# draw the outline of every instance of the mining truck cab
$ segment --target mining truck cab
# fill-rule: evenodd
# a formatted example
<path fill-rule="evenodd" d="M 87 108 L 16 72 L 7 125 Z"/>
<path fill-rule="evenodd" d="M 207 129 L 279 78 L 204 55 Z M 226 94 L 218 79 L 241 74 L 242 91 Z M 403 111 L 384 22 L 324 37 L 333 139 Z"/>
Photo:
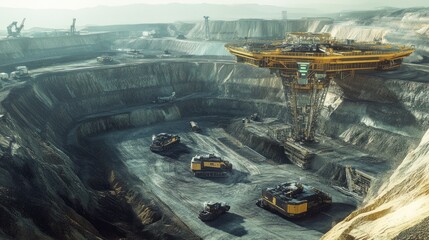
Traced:
<path fill-rule="evenodd" d="M 190 121 L 190 126 L 192 131 L 195 132 L 200 133 L 202 130 L 201 129 L 196 122 L 192 121 Z"/>
<path fill-rule="evenodd" d="M 156 101 L 153 102 L 157 103 L 163 103 L 170 102 L 176 99 L 176 92 L 171 92 L 173 93 L 169 96 L 159 97 L 156 98 Z"/>
<path fill-rule="evenodd" d="M 217 203 L 207 202 L 209 203 L 204 203 L 204 208 L 199 214 L 198 218 L 203 221 L 210 221 L 215 219 L 224 213 L 225 213 L 230 210 L 230 206 L 227 203 L 223 202 L 215 202 Z"/>
<path fill-rule="evenodd" d="M 154 152 L 161 152 L 167 150 L 168 150 L 175 145 L 178 145 L 176 144 L 180 143 L 180 138 L 178 135 L 174 135 L 165 133 L 159 133 L 161 134 L 153 135 L 152 138 L 152 142 L 150 146 L 150 150 Z"/>
<path fill-rule="evenodd" d="M 9 80 L 9 75 L 7 73 L 3 72 L 1 73 L 0 74 L 0 80 Z"/>
<path fill-rule="evenodd" d="M 259 113 L 255 113 L 250 116 L 250 120 L 258 122 L 262 121 L 262 118 L 257 114 Z"/>
<path fill-rule="evenodd" d="M 16 70 L 12 72 L 11 71 L 10 78 L 15 79 L 17 79 L 29 76 L 28 69 L 26 66 L 18 66 L 14 69 Z"/>
<path fill-rule="evenodd" d="M 206 203 L 204 207 L 204 210 L 207 211 L 212 212 L 217 210 L 220 209 L 220 208 L 222 204 L 217 202 L 215 203 L 208 202 L 210 203 Z"/>
<path fill-rule="evenodd" d="M 25 66 L 17 66 L 16 68 L 16 72 L 17 71 L 22 75 L 28 74 L 28 68 Z"/>
<path fill-rule="evenodd" d="M 109 56 L 100 56 L 96 58 L 97 62 L 105 64 L 110 63 L 114 62 L 113 61 L 113 58 Z"/>

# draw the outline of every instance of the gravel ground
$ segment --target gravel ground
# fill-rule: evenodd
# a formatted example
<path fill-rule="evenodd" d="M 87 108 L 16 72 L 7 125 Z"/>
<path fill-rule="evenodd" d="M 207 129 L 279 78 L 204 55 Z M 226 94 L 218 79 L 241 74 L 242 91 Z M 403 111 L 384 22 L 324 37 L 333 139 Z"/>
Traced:
<path fill-rule="evenodd" d="M 193 118 L 204 129 L 202 134 L 194 133 L 189 130 L 188 126 L 189 118 L 178 121 L 161 123 L 149 127 L 133 129 L 109 133 L 92 139 L 92 144 L 100 144 L 111 153 L 109 157 L 122 160 L 135 175 L 140 178 L 151 191 L 155 194 L 195 233 L 205 239 L 228 239 L 242 237 L 249 239 L 318 239 L 331 228 L 333 223 L 337 222 L 355 209 L 353 205 L 354 200 L 331 188 L 325 180 L 310 172 L 302 170 L 292 164 L 273 164 L 261 155 L 244 145 L 223 130 L 219 123 L 220 118 L 212 117 Z M 258 208 L 255 204 L 260 195 L 262 188 L 273 186 L 281 182 L 301 180 L 305 183 L 315 186 L 333 197 L 333 204 L 330 209 L 316 215 L 297 220 L 290 220 L 268 211 Z M 227 178 L 219 179 L 205 179 L 195 178 L 190 170 L 190 161 L 193 155 L 213 153 L 233 163 L 233 171 Z M 160 132 L 165 132 L 179 134 L 181 138 L 181 144 L 177 146 L 168 153 L 162 155 L 151 152 L 148 147 L 151 141 L 151 136 Z M 199 220 L 197 216 L 205 201 L 225 201 L 231 205 L 230 212 L 207 224 Z"/>

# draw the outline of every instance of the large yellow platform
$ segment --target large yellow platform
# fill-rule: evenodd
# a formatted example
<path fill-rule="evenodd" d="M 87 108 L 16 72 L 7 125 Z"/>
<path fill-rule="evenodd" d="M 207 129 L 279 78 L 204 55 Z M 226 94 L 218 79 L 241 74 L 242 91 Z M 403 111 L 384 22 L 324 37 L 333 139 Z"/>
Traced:
<path fill-rule="evenodd" d="M 257 67 L 268 68 L 279 76 L 282 82 L 287 104 L 289 108 L 290 116 L 291 132 L 290 136 L 293 141 L 304 142 L 314 142 L 317 123 L 327 92 L 330 83 L 333 79 L 342 80 L 349 77 L 353 77 L 356 71 L 387 71 L 399 68 L 404 58 L 413 53 L 415 49 L 411 47 L 391 44 L 383 44 L 381 39 L 376 39 L 372 42 L 355 42 L 351 40 L 336 40 L 326 33 L 307 33 L 300 32 L 288 34 L 284 40 L 274 41 L 260 41 L 232 43 L 225 46 L 231 54 L 235 55 L 238 62 L 243 62 Z M 294 148 L 287 148 L 291 144 L 284 143 L 285 149 L 288 156 L 300 156 Z M 298 160 L 303 167 L 309 165 L 307 158 Z M 297 157 L 290 157 L 291 161 Z"/>
<path fill-rule="evenodd" d="M 230 53 L 236 56 L 238 62 L 245 62 L 260 67 L 290 71 L 297 71 L 297 62 L 307 62 L 311 63 L 309 70 L 319 72 L 336 72 L 360 70 L 390 70 L 399 67 L 403 59 L 414 52 L 414 48 L 410 47 L 391 44 L 383 44 L 379 42 L 362 42 L 356 43 L 349 40 L 340 41 L 331 39 L 328 34 L 296 33 L 292 33 L 283 41 L 265 42 L 261 41 L 257 42 L 244 42 L 227 44 L 226 47 Z"/>

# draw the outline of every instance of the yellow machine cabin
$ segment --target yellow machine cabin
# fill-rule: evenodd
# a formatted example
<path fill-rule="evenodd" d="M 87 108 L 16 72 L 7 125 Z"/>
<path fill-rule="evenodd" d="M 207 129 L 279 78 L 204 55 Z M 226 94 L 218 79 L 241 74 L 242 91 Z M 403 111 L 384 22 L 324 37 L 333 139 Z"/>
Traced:
<path fill-rule="evenodd" d="M 262 196 L 256 204 L 262 208 L 274 210 L 284 216 L 292 218 L 300 217 L 309 214 L 318 212 L 331 205 L 332 201 L 331 197 L 324 193 L 312 187 L 299 183 L 294 182 L 290 183 L 284 183 L 279 185 L 274 188 L 267 188 L 262 191 Z"/>
<path fill-rule="evenodd" d="M 232 169 L 232 165 L 230 162 L 222 160 L 220 157 L 218 157 L 213 154 L 206 155 L 208 156 L 197 155 L 191 159 L 191 170 L 194 174 L 195 176 L 202 177 L 224 177 L 227 175 L 226 172 L 231 170 Z"/>
<path fill-rule="evenodd" d="M 170 149 L 171 147 L 180 143 L 180 138 L 178 135 L 174 135 L 165 133 L 162 133 L 152 136 L 152 142 L 150 146 L 150 150 L 154 152 L 161 152 Z"/>

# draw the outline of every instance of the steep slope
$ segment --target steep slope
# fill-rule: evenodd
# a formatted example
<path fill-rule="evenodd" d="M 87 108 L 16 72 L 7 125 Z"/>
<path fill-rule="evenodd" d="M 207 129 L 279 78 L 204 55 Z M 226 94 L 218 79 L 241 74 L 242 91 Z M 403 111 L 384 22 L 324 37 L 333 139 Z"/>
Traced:
<path fill-rule="evenodd" d="M 209 21 L 210 38 L 216 40 L 244 39 L 246 37 L 251 38 L 270 39 L 275 38 L 279 39 L 284 37 L 286 32 L 307 32 L 305 31 L 315 32 L 320 31 L 325 25 L 333 23 L 331 19 L 313 19 L 294 19 L 285 21 L 281 20 L 246 19 L 242 19 L 234 21 Z M 205 39 L 205 25 L 203 21 L 195 25 L 187 34 L 187 38 L 200 39 Z"/>
<path fill-rule="evenodd" d="M 428 48 L 426 37 L 429 22 L 427 17 L 429 12 L 428 7 L 419 9 L 393 9 L 369 12 L 359 12 L 344 14 L 340 20 L 347 20 L 325 27 L 321 32 L 328 32 L 339 38 L 349 38 L 364 41 L 371 41 L 376 38 L 382 38 L 384 42 L 388 42 L 411 45 L 415 45 L 417 51 L 406 61 L 417 62 L 422 64 L 405 64 L 400 70 L 385 74 L 373 74 L 362 77 L 358 76 L 355 82 L 349 81 L 336 83 L 341 87 L 339 91 L 332 91 L 325 104 L 336 110 L 328 118 L 334 122 L 324 122 L 329 125 L 327 133 L 331 132 L 338 119 L 348 119 L 349 123 L 359 123 L 346 130 L 340 135 L 346 141 L 387 157 L 393 159 L 400 165 L 396 168 L 396 164 L 391 165 L 395 171 L 380 182 L 380 189 L 374 188 L 372 193 L 367 198 L 363 206 L 337 225 L 325 235 L 324 239 L 403 239 L 428 239 L 427 224 L 429 199 L 427 195 L 428 183 L 427 173 L 429 156 L 428 148 L 428 132 L 423 136 L 422 132 L 428 129 L 428 108 L 426 95 L 428 86 L 427 73 L 427 64 Z M 376 128 L 379 133 L 379 137 L 370 137 L 364 133 L 367 128 Z M 362 132 L 350 138 L 348 134 L 353 132 L 360 127 Z M 383 123 L 372 120 L 375 115 L 384 119 Z M 340 95 L 352 101 L 339 100 L 334 95 Z M 389 148 L 384 148 L 379 139 L 389 144 Z M 364 103 L 364 108 L 354 106 L 358 102 Z M 385 137 L 386 130 L 396 134 Z M 341 131 L 345 129 L 339 124 L 336 131 Z M 416 147 L 416 139 L 421 139 L 420 144 Z M 377 105 L 381 107 L 376 111 L 372 108 Z M 352 116 L 359 111 L 358 118 Z M 357 87 L 358 83 L 362 88 Z"/>
<path fill-rule="evenodd" d="M 68 56 L 77 56 L 79 57 L 86 54 L 93 54 L 102 51 L 108 50 L 115 36 L 114 34 L 106 33 L 97 33 L 99 34 L 81 35 L 70 36 L 50 37 L 29 38 L 7 39 L 0 39 L 0 65 L 8 65 L 23 62 L 40 61 L 47 58 L 64 58 Z"/>
<path fill-rule="evenodd" d="M 227 88 L 240 89 L 254 75 L 264 78 L 242 91 L 250 96 L 262 98 L 280 99 L 281 92 L 267 90 L 261 93 L 251 88 L 268 80 L 267 89 L 276 88 L 278 81 L 270 81 L 269 72 L 256 70 L 256 75 L 246 66 L 236 68 L 234 64 L 202 63 L 171 63 L 159 62 L 155 63 L 78 71 L 45 74 L 19 88 L 13 89 L 6 100 L 2 102 L 7 115 L 1 117 L 0 134 L 0 238 L 25 239 L 115 239 L 128 237 L 134 239 L 197 239 L 186 226 L 172 214 L 167 206 L 160 204 L 160 200 L 144 187 L 144 183 L 132 176 L 121 162 L 98 159 L 90 152 L 76 146 L 66 145 L 67 133 L 88 115 L 95 114 L 108 114 L 95 125 L 87 124 L 80 129 L 82 134 L 105 130 L 151 124 L 151 121 L 163 121 L 181 117 L 174 108 L 181 108 L 183 113 L 192 114 L 203 109 L 217 111 L 221 114 L 226 103 L 231 103 L 231 98 L 217 101 L 208 99 L 200 104 L 187 103 L 171 108 L 157 108 L 139 111 L 138 106 L 149 104 L 157 96 L 171 93 L 172 88 L 177 91 L 179 96 L 201 92 L 209 93 L 218 91 L 227 93 Z M 258 104 L 237 100 L 237 109 L 244 106 L 252 111 Z M 122 115 L 114 116 L 114 111 L 134 106 L 137 108 Z M 226 81 L 232 77 L 232 81 L 219 88 L 217 84 Z M 269 109 L 266 103 L 258 105 L 263 109 Z M 129 119 L 120 117 L 130 113 Z M 280 113 L 279 108 L 270 111 Z M 91 149 L 95 151 L 106 151 L 102 149 Z M 233 108 L 225 111 L 236 112 Z"/>
<path fill-rule="evenodd" d="M 423 220 L 429 217 L 429 196 L 428 192 L 429 186 L 429 131 L 427 131 L 417 148 L 408 154 L 401 164 L 386 181 L 374 197 L 360 209 L 354 212 L 328 232 L 322 239 L 390 239 L 398 236 L 402 239 L 429 239 L 429 234 L 427 231 L 427 225 L 421 224 Z M 405 230 L 421 223 L 420 231 L 405 231 Z"/>
<path fill-rule="evenodd" d="M 405 61 L 418 62 L 427 62 L 427 58 L 429 51 L 429 47 L 427 43 L 427 39 L 429 26 L 429 18 L 427 17 L 429 13 L 429 8 L 411 8 L 407 9 L 391 9 L 376 11 L 342 13 L 337 22 L 325 26 L 321 31 L 330 33 L 335 37 L 339 39 L 354 39 L 358 41 L 372 41 L 375 39 L 380 39 L 385 43 L 394 43 L 408 45 L 414 45 L 417 50 L 410 58 L 405 59 Z"/>

